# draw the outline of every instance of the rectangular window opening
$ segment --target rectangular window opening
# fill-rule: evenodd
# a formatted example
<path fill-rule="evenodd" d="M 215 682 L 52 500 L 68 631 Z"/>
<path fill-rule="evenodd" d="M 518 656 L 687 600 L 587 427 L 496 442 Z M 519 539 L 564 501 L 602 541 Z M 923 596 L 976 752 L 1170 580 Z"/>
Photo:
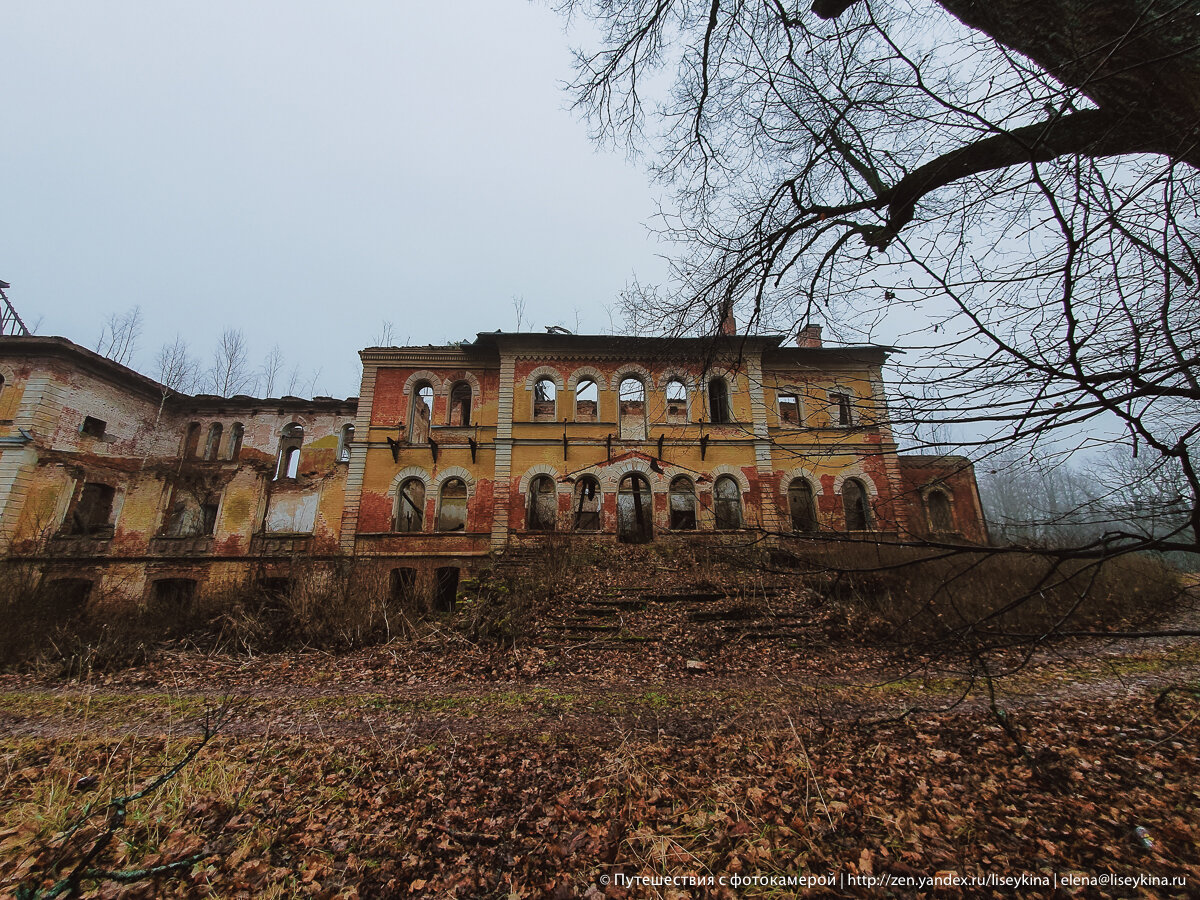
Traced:
<path fill-rule="evenodd" d="M 107 425 L 106 421 L 90 416 L 85 416 L 80 431 L 84 434 L 96 438 L 102 438 L 105 434 Z"/>
<path fill-rule="evenodd" d="M 783 425 L 798 426 L 800 422 L 799 401 L 797 395 L 793 394 L 779 394 L 779 410 L 780 420 Z"/>

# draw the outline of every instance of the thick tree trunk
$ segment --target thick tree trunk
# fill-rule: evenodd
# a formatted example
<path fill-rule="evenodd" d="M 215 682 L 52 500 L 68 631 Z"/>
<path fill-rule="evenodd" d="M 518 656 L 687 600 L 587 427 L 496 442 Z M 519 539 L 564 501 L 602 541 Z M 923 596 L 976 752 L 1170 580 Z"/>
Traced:
<path fill-rule="evenodd" d="M 990 36 L 1003 45 L 1027 57 L 1065 85 L 1075 88 L 1109 114 L 1110 119 L 1127 132 L 1151 137 L 1148 142 L 1173 158 L 1200 168 L 1200 2 L 1196 0 L 936 0 L 940 5 L 967 26 Z M 824 18 L 837 17 L 856 0 L 816 0 L 812 11 Z"/>

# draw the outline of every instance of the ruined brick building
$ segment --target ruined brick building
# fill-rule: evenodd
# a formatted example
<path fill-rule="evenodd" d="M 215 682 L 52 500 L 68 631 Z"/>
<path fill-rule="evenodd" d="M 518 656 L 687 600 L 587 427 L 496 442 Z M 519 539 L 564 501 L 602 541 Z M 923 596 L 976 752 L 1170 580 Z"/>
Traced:
<path fill-rule="evenodd" d="M 441 346 L 369 348 L 361 352 L 363 375 L 358 399 L 185 396 L 62 338 L 0 337 L 0 539 L 7 555 L 34 563 L 65 591 L 144 600 L 191 595 L 205 585 L 250 578 L 284 581 L 295 560 L 356 558 L 389 570 L 397 586 L 434 571 L 444 591 L 490 556 L 555 534 L 590 541 L 725 541 L 770 535 L 771 541 L 810 540 L 832 535 L 986 541 L 973 470 L 964 458 L 899 454 L 888 424 L 881 372 L 888 350 L 877 346 L 822 346 L 819 328 L 809 327 L 789 347 L 781 335 L 678 339 L 538 333 L 481 333 L 474 342 Z"/>

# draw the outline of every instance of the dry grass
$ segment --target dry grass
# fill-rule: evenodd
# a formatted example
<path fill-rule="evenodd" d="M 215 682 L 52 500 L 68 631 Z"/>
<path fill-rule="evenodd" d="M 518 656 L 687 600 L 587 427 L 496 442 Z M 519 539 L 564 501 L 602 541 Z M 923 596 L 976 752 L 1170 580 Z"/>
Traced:
<path fill-rule="evenodd" d="M 860 634 L 868 639 L 925 640 L 1038 636 L 1054 632 L 1143 626 L 1171 615 L 1185 595 L 1179 572 L 1152 557 L 1130 554 L 1103 560 L 1060 559 L 1044 554 L 963 550 L 950 553 L 886 545 L 842 545 L 806 550 L 787 559 L 820 594 L 841 609 L 846 636 Z"/>
<path fill-rule="evenodd" d="M 413 623 L 429 612 L 430 587 L 422 584 L 400 596 L 392 596 L 388 570 L 350 560 L 338 560 L 331 563 L 299 562 L 288 572 L 285 588 L 256 579 L 205 584 L 190 603 L 163 605 L 151 601 L 132 608 L 127 599 L 92 595 L 85 609 L 69 608 L 24 567 L 12 566 L 0 571 L 0 615 L 14 626 L 0 631 L 0 668 L 56 668 L 64 677 L 85 678 L 92 673 L 143 664 L 157 647 L 187 647 L 207 652 L 252 653 L 312 647 L 340 651 L 406 638 L 413 634 Z"/>

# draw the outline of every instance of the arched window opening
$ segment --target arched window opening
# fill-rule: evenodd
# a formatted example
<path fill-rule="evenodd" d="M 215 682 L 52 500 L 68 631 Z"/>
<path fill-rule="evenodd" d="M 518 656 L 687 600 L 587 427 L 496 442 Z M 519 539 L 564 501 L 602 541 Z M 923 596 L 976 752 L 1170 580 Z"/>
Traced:
<path fill-rule="evenodd" d="M 427 382 L 420 382 L 414 390 L 410 412 L 409 438 L 411 443 L 418 444 L 428 443 L 430 435 L 430 427 L 432 419 L 434 392 L 432 386 Z"/>
<path fill-rule="evenodd" d="M 275 481 L 283 478 L 295 479 L 298 475 L 301 448 L 303 441 L 303 427 L 296 423 L 291 423 L 283 427 L 277 469 L 275 475 Z"/>
<path fill-rule="evenodd" d="M 157 579 L 152 584 L 150 601 L 153 609 L 161 612 L 178 614 L 190 612 L 195 599 L 197 581 L 192 579 L 176 578 Z"/>
<path fill-rule="evenodd" d="M 817 519 L 815 510 L 814 493 L 811 485 L 805 478 L 795 478 L 788 487 L 787 494 L 789 513 L 792 530 L 798 532 L 809 533 L 817 530 Z"/>
<path fill-rule="evenodd" d="M 947 534 L 956 531 L 953 519 L 951 502 L 946 492 L 936 488 L 928 493 L 926 500 L 931 531 L 935 533 Z"/>
<path fill-rule="evenodd" d="M 645 387 L 639 379 L 632 377 L 627 377 L 620 382 L 618 395 L 619 401 L 619 427 L 621 440 L 646 440 L 645 403 Z"/>
<path fill-rule="evenodd" d="M 669 502 L 670 508 L 670 529 L 675 530 L 695 530 L 697 526 L 696 501 L 694 486 L 690 478 L 683 476 L 678 476 L 671 481 Z"/>
<path fill-rule="evenodd" d="M 575 392 L 575 422 L 595 422 L 598 418 L 598 388 L 595 382 L 590 380 L 584 380 L 579 383 Z"/>
<path fill-rule="evenodd" d="M 417 577 L 417 569 L 410 567 L 399 567 L 391 570 L 390 577 L 390 596 L 393 603 L 399 605 L 406 605 L 416 599 Z"/>
<path fill-rule="evenodd" d="M 61 578 L 42 582 L 37 591 L 41 609 L 57 620 L 68 620 L 82 616 L 86 611 L 93 585 L 92 580 L 79 578 Z"/>
<path fill-rule="evenodd" d="M 465 427 L 471 425 L 472 405 L 472 389 L 468 382 L 463 381 L 455 384 L 450 393 L 450 407 L 448 417 L 448 424 L 452 426 L 460 426 Z"/>
<path fill-rule="evenodd" d="M 867 490 L 860 480 L 852 478 L 845 481 L 842 486 L 842 497 L 846 520 L 846 530 L 851 531 L 866 531 L 871 529 L 871 520 Z"/>
<path fill-rule="evenodd" d="M 223 426 L 219 423 L 213 423 L 210 427 L 204 453 L 204 460 L 219 460 L 219 454 L 220 444 L 223 432 Z"/>
<path fill-rule="evenodd" d="M 231 426 L 228 453 L 228 460 L 238 460 L 244 436 L 244 426 L 241 422 L 236 422 Z"/>
<path fill-rule="evenodd" d="M 714 501 L 715 525 L 718 530 L 735 530 L 742 527 L 742 503 L 741 490 L 737 480 L 730 476 L 725 475 L 718 478 L 714 486 Z"/>
<path fill-rule="evenodd" d="M 530 482 L 527 515 L 527 529 L 535 531 L 554 531 L 556 527 L 557 513 L 557 492 L 554 480 L 549 475 L 538 475 Z"/>
<path fill-rule="evenodd" d="M 393 530 L 402 533 L 422 531 L 425 502 L 425 484 L 420 478 L 409 478 L 402 483 L 397 493 L 394 515 Z"/>
<path fill-rule="evenodd" d="M 199 445 L 201 434 L 201 424 L 198 422 L 193 422 L 188 425 L 185 437 L 183 451 L 183 458 L 196 458 L 199 452 Z"/>
<path fill-rule="evenodd" d="M 709 380 L 708 391 L 709 397 L 710 419 L 713 424 L 726 424 L 732 421 L 728 384 L 723 377 L 714 377 Z"/>
<path fill-rule="evenodd" d="M 538 421 L 556 421 L 556 386 L 554 380 L 547 378 L 543 378 L 535 382 L 533 394 L 533 420 Z"/>
<path fill-rule="evenodd" d="M 434 603 L 435 610 L 442 612 L 452 612 L 455 605 L 461 570 L 457 567 L 440 567 L 435 570 Z"/>
<path fill-rule="evenodd" d="M 441 532 L 462 531 L 466 530 L 468 490 L 465 481 L 460 478 L 449 478 L 441 485 L 439 509 L 436 525 L 436 530 Z"/>
<path fill-rule="evenodd" d="M 353 424 L 347 423 L 342 426 L 340 432 L 337 458 L 339 462 L 349 462 L 351 457 L 351 446 L 354 437 L 355 429 Z"/>
<path fill-rule="evenodd" d="M 579 531 L 600 531 L 601 490 L 598 480 L 590 476 L 584 476 L 577 481 L 574 494 L 574 530 Z"/>
<path fill-rule="evenodd" d="M 617 501 L 618 527 L 618 541 L 629 543 L 643 543 L 651 540 L 653 533 L 653 499 L 650 484 L 645 476 L 636 472 L 631 472 L 623 477 L 619 485 Z"/>
<path fill-rule="evenodd" d="M 666 386 L 666 421 L 670 424 L 687 424 L 687 392 L 685 384 L 680 379 L 671 379 Z"/>

